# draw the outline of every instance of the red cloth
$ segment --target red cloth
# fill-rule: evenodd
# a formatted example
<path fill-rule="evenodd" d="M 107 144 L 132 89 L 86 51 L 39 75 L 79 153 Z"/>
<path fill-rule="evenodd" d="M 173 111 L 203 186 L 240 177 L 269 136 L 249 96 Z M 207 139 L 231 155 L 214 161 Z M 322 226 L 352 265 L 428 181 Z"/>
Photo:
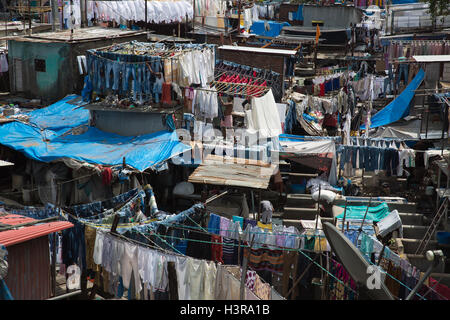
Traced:
<path fill-rule="evenodd" d="M 171 84 L 169 83 L 164 82 L 162 86 L 162 99 L 161 99 L 163 103 L 171 104 Z"/>
<path fill-rule="evenodd" d="M 325 94 L 325 83 L 322 83 L 318 86 L 320 86 L 320 89 L 319 96 L 324 96 Z"/>
<path fill-rule="evenodd" d="M 102 181 L 104 185 L 110 185 L 112 180 L 112 172 L 111 168 L 107 167 L 104 167 L 102 171 Z"/>
<path fill-rule="evenodd" d="M 430 277 L 429 280 L 429 286 L 430 288 L 434 288 L 435 291 L 448 300 L 450 300 L 450 288 L 442 284 L 436 284 L 437 282 L 436 280 Z"/>
<path fill-rule="evenodd" d="M 325 114 L 323 124 L 325 126 L 333 127 L 337 127 L 337 115 L 335 114 Z"/>
<path fill-rule="evenodd" d="M 212 261 L 219 262 L 223 264 L 223 254 L 222 237 L 218 235 L 211 235 L 211 243 L 212 241 L 211 248 L 211 257 Z"/>

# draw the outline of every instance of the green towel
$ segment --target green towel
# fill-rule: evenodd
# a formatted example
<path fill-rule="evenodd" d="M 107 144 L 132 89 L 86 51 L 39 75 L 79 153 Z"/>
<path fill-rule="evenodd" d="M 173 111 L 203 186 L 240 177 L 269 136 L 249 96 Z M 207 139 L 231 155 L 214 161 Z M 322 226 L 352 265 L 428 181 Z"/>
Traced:
<path fill-rule="evenodd" d="M 389 209 L 387 204 L 385 202 L 377 206 L 371 207 L 370 206 L 366 216 L 366 221 L 375 221 L 377 222 L 381 220 L 389 214 Z M 358 219 L 362 220 L 363 219 L 367 209 L 367 206 L 347 206 L 346 213 L 346 219 Z M 344 212 L 336 217 L 338 219 L 344 219 Z M 344 208 L 346 206 L 340 206 Z"/>

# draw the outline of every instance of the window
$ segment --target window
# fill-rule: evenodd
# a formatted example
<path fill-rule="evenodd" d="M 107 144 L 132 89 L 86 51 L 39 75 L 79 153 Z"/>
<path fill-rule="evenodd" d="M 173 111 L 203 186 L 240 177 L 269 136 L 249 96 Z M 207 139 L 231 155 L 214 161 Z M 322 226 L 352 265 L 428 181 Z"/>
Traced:
<path fill-rule="evenodd" d="M 35 59 L 35 71 L 40 72 L 46 72 L 46 61 L 42 59 Z"/>

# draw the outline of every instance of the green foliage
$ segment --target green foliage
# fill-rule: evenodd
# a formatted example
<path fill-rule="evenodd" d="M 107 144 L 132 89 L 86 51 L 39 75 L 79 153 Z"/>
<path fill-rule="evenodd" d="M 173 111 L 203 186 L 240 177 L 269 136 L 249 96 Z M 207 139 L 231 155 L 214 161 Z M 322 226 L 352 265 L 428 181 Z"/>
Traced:
<path fill-rule="evenodd" d="M 433 21 L 434 21 L 436 17 L 441 16 L 442 16 L 442 20 L 443 20 L 445 16 L 450 14 L 450 4 L 449 0 L 421 0 L 421 1 L 429 4 L 429 12 Z"/>

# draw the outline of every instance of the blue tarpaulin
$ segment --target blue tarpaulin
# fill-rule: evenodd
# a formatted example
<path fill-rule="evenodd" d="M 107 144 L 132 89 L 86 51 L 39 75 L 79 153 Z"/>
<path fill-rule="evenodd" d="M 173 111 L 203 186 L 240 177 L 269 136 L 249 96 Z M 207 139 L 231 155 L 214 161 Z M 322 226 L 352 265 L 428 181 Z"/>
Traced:
<path fill-rule="evenodd" d="M 414 77 L 408 85 L 397 98 L 392 101 L 384 108 L 376 113 L 371 119 L 370 128 L 374 128 L 390 124 L 395 122 L 408 115 L 409 113 L 410 103 L 413 98 L 415 94 L 415 90 L 419 87 L 423 79 L 425 74 L 421 68 L 415 77 Z M 361 125 L 361 129 L 365 129 L 365 125 Z"/>
<path fill-rule="evenodd" d="M 281 32 L 282 28 L 286 26 L 290 26 L 290 24 L 286 22 L 282 22 L 282 23 L 274 21 L 268 21 L 260 20 L 262 21 L 257 21 L 253 23 L 250 29 L 250 33 L 251 33 L 262 36 L 271 37 L 277 37 Z"/>
<path fill-rule="evenodd" d="M 417 3 L 421 1 L 418 0 L 392 0 L 392 5 L 408 4 L 413 3 Z"/>
<path fill-rule="evenodd" d="M 7 123 L 0 126 L 0 144 L 4 145 L 21 152 L 31 159 L 47 162 L 64 158 L 69 158 L 89 163 L 105 165 L 122 165 L 124 156 L 128 165 L 138 170 L 143 171 L 191 148 L 179 141 L 176 132 L 163 131 L 137 136 L 123 136 L 102 131 L 94 127 L 88 127 L 89 117 L 89 111 L 83 108 L 78 104 L 68 103 L 79 96 L 71 95 L 46 108 L 41 109 L 28 113 L 30 117 L 29 123 L 25 123 L 16 121 Z M 80 134 L 70 130 L 83 125 L 87 130 Z"/>
<path fill-rule="evenodd" d="M 297 21 L 302 21 L 304 20 L 303 13 L 303 5 L 299 5 L 297 11 L 292 13 L 292 20 Z"/>

